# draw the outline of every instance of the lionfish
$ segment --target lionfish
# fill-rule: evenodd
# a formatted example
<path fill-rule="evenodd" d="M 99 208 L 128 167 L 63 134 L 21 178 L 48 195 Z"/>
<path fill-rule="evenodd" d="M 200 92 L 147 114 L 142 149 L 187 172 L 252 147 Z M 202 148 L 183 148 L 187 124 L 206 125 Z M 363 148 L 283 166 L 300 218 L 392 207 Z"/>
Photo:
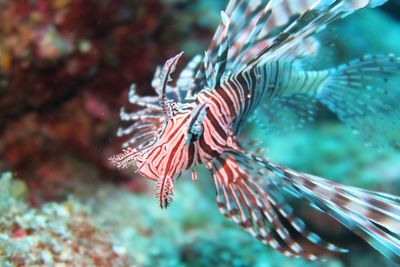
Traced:
<path fill-rule="evenodd" d="M 196 165 L 204 164 L 210 172 L 215 184 L 217 205 L 224 216 L 238 224 L 264 244 L 268 244 L 285 255 L 316 260 L 324 253 L 333 252 L 341 253 L 348 251 L 325 241 L 318 235 L 307 229 L 304 221 L 294 215 L 293 209 L 287 200 L 288 194 L 301 199 L 317 210 L 327 214 L 358 235 L 390 260 L 400 263 L 400 197 L 339 184 L 274 163 L 245 149 L 245 142 L 240 142 L 239 135 L 256 112 L 277 129 L 286 123 L 287 114 L 295 115 L 300 123 L 314 119 L 313 103 L 320 102 L 337 115 L 343 121 L 370 139 L 376 138 L 382 144 L 399 148 L 399 134 L 391 135 L 389 129 L 400 133 L 398 101 L 400 93 L 386 88 L 400 72 L 400 58 L 393 55 L 365 56 L 334 68 L 320 70 L 311 68 L 309 59 L 316 56 L 321 45 L 315 35 L 331 23 L 363 8 L 371 8 L 382 5 L 387 0 L 230 0 L 225 10 L 221 12 L 221 21 L 205 54 L 195 56 L 180 73 L 176 83 L 172 83 L 171 75 L 175 70 L 182 53 L 166 61 L 165 66 L 157 68 L 152 84 L 158 96 L 139 96 L 136 92 L 136 86 L 132 85 L 129 94 L 129 102 L 143 108 L 131 113 L 121 108 L 121 120 L 134 122 L 128 127 L 119 129 L 117 136 L 129 135 L 130 139 L 123 144 L 124 152 L 109 159 L 120 169 L 135 165 L 138 173 L 156 182 L 156 196 L 162 209 L 166 208 L 172 200 L 174 181 L 184 172 L 191 171 L 193 180 L 197 180 Z"/>

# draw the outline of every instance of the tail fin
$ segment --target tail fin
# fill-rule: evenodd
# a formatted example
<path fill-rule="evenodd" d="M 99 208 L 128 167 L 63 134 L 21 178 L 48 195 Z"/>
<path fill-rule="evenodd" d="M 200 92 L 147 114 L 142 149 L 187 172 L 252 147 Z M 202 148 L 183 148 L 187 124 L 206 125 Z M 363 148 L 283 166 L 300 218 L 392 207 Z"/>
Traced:
<path fill-rule="evenodd" d="M 400 111 L 398 105 L 400 98 L 400 58 L 393 55 L 385 56 L 365 56 L 361 58 L 340 66 L 331 71 L 331 75 L 317 95 L 318 99 L 332 111 L 337 114 L 340 119 L 352 127 L 355 133 L 360 133 L 370 145 L 385 146 L 400 149 Z"/>
<path fill-rule="evenodd" d="M 383 255 L 394 262 L 400 263 L 400 198 L 392 195 L 341 185 L 315 176 L 297 172 L 282 166 L 271 163 L 266 160 L 248 153 L 234 150 L 226 153 L 214 162 L 212 170 L 217 190 L 217 199 L 219 207 L 226 217 L 232 219 L 263 242 L 267 242 L 286 255 L 301 256 L 311 259 L 317 259 L 317 247 L 334 252 L 344 252 L 337 247 L 321 240 L 317 235 L 306 230 L 304 222 L 294 216 L 291 207 L 284 201 L 283 194 L 285 190 L 293 195 L 307 200 L 312 206 L 329 215 L 362 238 Z M 304 242 L 297 242 L 288 230 L 288 225 L 309 242 L 313 243 L 311 248 L 304 248 Z"/>

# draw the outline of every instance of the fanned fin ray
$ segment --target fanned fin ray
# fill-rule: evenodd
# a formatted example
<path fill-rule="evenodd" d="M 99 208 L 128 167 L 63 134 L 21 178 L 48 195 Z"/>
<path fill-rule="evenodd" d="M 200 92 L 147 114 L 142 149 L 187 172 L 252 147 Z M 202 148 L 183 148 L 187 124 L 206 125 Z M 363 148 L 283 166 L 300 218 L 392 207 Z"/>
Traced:
<path fill-rule="evenodd" d="M 217 200 L 219 209 L 227 218 L 232 220 L 249 232 L 255 237 L 265 244 L 269 244 L 274 248 L 278 250 L 286 256 L 301 256 L 311 260 L 315 260 L 324 252 L 344 252 L 347 251 L 324 241 L 316 234 L 309 231 L 302 220 L 294 215 L 293 210 L 285 201 L 282 191 L 277 185 L 264 177 L 265 173 L 255 164 L 251 164 L 239 154 L 229 153 L 222 155 L 214 160 L 211 169 L 215 184 L 217 193 Z M 297 233 L 298 237 L 294 237 L 293 233 Z"/>
<path fill-rule="evenodd" d="M 129 136 L 129 139 L 123 143 L 122 147 L 125 148 L 131 147 L 136 151 L 147 145 L 149 143 L 156 137 L 157 133 L 156 129 L 160 127 L 164 118 L 161 115 L 161 109 L 158 97 L 154 96 L 138 96 L 136 92 L 136 85 L 132 83 L 129 93 L 129 102 L 132 104 L 144 108 L 128 113 L 123 106 L 120 112 L 121 121 L 132 122 L 128 127 L 121 127 L 118 129 L 117 136 L 121 137 L 125 136 Z"/>
<path fill-rule="evenodd" d="M 308 55 L 315 55 L 318 48 L 318 41 L 312 35 L 321 30 L 329 23 L 350 14 L 356 10 L 366 7 L 375 7 L 383 4 L 388 0 L 323 0 L 314 1 L 310 0 L 301 1 L 291 0 L 271 0 L 267 1 L 255 0 L 248 1 L 230 1 L 225 11 L 222 19 L 206 52 L 207 57 L 203 57 L 204 67 L 197 70 L 196 77 L 209 77 L 208 81 L 214 77 L 218 63 L 218 53 L 228 40 L 230 44 L 226 52 L 226 64 L 223 70 L 220 66 L 218 72 L 234 74 L 247 66 L 257 64 L 261 61 L 284 56 L 301 57 Z M 197 92 L 203 88 L 197 87 L 193 92 Z M 228 28 L 226 23 L 228 18 L 230 21 Z"/>
<path fill-rule="evenodd" d="M 225 153 L 224 158 L 234 162 L 234 164 L 227 164 L 225 159 L 224 164 L 216 165 L 213 175 L 218 187 L 229 187 L 248 188 L 247 199 L 250 210 L 259 209 L 259 204 L 264 205 L 274 205 L 274 210 L 280 212 L 284 218 L 293 217 L 286 214 L 291 209 L 285 208 L 280 211 L 283 204 L 274 204 L 275 199 L 279 199 L 278 195 L 285 191 L 293 195 L 307 200 L 312 206 L 329 215 L 362 238 L 386 257 L 396 263 L 400 263 L 400 198 L 392 195 L 342 185 L 311 175 L 294 171 L 286 167 L 272 163 L 262 158 L 249 153 L 232 150 Z M 290 250 L 292 242 L 282 231 L 280 237 L 287 241 L 284 250 Z M 221 198 L 217 188 L 217 199 L 224 211 L 230 209 Z M 235 173 L 241 173 L 237 177 L 224 175 L 230 170 L 236 168 Z M 276 223 L 274 228 L 278 231 L 282 226 Z M 325 249 L 333 248 L 332 245 L 324 245 Z M 315 241 L 315 237 L 312 233 L 313 238 L 308 241 Z M 241 168 L 241 172 L 237 172 L 237 168 Z M 245 201 L 238 205 L 246 205 Z M 308 258 L 313 257 L 308 253 Z M 335 251 L 340 250 L 335 247 Z"/>
<path fill-rule="evenodd" d="M 192 89 L 196 87 L 196 74 L 197 70 L 201 68 L 201 64 L 202 58 L 200 55 L 195 55 L 189 62 L 185 68 L 181 71 L 176 83 L 177 89 L 177 90 L 179 92 L 180 102 L 190 99 L 193 95 Z"/>
<path fill-rule="evenodd" d="M 322 30 L 330 23 L 336 20 L 344 17 L 359 9 L 366 7 L 374 7 L 382 4 L 386 2 L 385 0 L 379 1 L 357 0 L 358 1 L 334 0 L 316 1 L 297 18 L 286 27 L 280 31 L 273 41 L 257 54 L 257 56 L 244 64 L 243 68 L 247 67 L 276 58 L 291 52 L 295 47 L 314 34 Z"/>
<path fill-rule="evenodd" d="M 331 75 L 319 92 L 316 97 L 332 111 L 337 114 L 340 119 L 352 127 L 354 131 L 361 134 L 370 144 L 379 146 L 390 147 L 400 149 L 400 111 L 397 106 L 400 100 L 400 58 L 393 55 L 386 56 L 382 55 L 378 56 L 369 56 L 369 55 L 339 66 L 331 71 Z"/>

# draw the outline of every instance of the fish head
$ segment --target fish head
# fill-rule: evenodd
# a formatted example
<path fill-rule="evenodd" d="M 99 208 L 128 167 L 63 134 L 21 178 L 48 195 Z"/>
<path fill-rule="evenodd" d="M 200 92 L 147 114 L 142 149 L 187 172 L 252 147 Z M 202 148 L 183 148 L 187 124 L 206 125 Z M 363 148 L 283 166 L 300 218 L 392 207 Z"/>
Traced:
<path fill-rule="evenodd" d="M 156 196 L 159 200 L 161 208 L 167 207 L 172 200 L 173 190 L 173 185 L 177 177 L 187 170 L 193 167 L 196 161 L 195 149 L 196 143 L 201 136 L 202 130 L 201 124 L 198 119 L 202 116 L 193 117 L 193 111 L 177 111 L 172 117 L 165 118 L 165 119 L 154 142 L 144 149 L 141 152 L 136 158 L 136 165 L 138 173 L 143 176 L 152 180 L 156 181 L 157 185 L 156 187 L 157 191 Z"/>
<path fill-rule="evenodd" d="M 142 150 L 136 159 L 137 171 L 142 175 L 153 180 L 157 180 L 165 176 L 168 176 L 172 178 L 191 167 L 189 152 L 188 140 L 189 136 L 186 130 L 187 123 L 190 119 L 190 114 L 182 113 L 163 121 L 159 132 L 152 143 Z"/>
<path fill-rule="evenodd" d="M 169 98 L 170 94 L 175 89 L 168 85 L 171 80 L 171 74 L 174 70 L 179 58 L 183 54 L 181 53 L 176 56 L 168 60 L 158 74 L 158 82 L 154 83 L 159 99 L 159 106 L 158 113 L 151 112 L 152 116 L 158 117 L 157 121 L 150 130 L 137 130 L 142 132 L 152 131 L 150 139 L 138 141 L 132 146 L 120 154 L 109 158 L 116 165 L 122 168 L 135 165 L 137 172 L 141 175 L 157 182 L 157 196 L 160 200 L 160 207 L 166 207 L 171 200 L 172 190 L 175 178 L 196 164 L 198 157 L 195 153 L 196 142 L 200 140 L 203 134 L 203 122 L 208 109 L 208 105 L 197 101 L 187 101 L 184 103 L 180 103 L 177 98 Z M 147 123 L 145 128 L 150 128 Z M 135 99 L 135 94 L 133 94 L 133 99 Z M 140 121 L 140 116 L 136 118 Z"/>

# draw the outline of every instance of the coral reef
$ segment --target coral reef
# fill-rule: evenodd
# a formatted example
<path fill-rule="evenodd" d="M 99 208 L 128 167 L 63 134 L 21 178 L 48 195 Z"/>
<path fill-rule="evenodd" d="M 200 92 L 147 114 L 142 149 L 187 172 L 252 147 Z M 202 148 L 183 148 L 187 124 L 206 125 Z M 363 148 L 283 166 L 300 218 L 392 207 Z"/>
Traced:
<path fill-rule="evenodd" d="M 0 178 L 0 265 L 7 266 L 129 266 L 125 249 L 110 242 L 110 233 L 103 231 L 91 217 L 90 211 L 72 198 L 62 204 L 48 203 L 37 209 L 30 208 L 21 197 L 21 182 L 12 182 L 10 173 L 3 173 Z"/>

